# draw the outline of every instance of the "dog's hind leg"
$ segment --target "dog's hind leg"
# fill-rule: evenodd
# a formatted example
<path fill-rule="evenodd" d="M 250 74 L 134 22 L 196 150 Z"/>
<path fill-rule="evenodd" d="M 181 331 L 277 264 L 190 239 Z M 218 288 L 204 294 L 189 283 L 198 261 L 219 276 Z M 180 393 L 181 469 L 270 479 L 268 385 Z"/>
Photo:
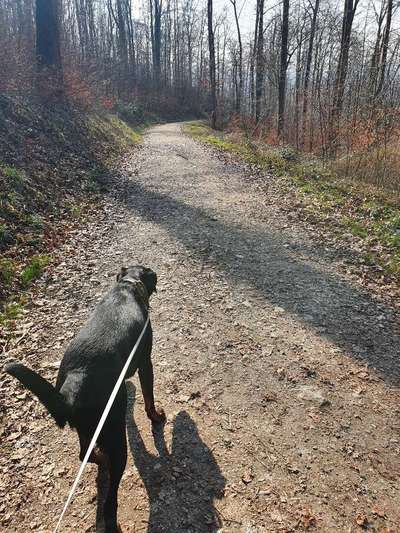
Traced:
<path fill-rule="evenodd" d="M 79 459 L 83 461 L 92 438 L 92 436 L 78 428 L 78 433 L 80 446 L 80 450 Z M 100 466 L 101 465 L 107 464 L 107 458 L 102 451 L 100 447 L 97 444 L 92 451 L 87 462 L 96 464 Z"/>
<path fill-rule="evenodd" d="M 104 521 L 100 520 L 101 526 L 97 525 L 97 531 L 103 533 L 118 533 L 121 531 L 117 523 L 118 492 L 119 484 L 125 468 L 127 459 L 127 451 L 126 432 L 125 428 L 127 399 L 125 384 L 123 384 L 119 392 L 115 403 L 111 411 L 102 435 L 100 435 L 99 444 L 101 450 L 107 458 L 108 470 L 108 488 L 103 507 L 103 513 L 98 512 L 97 516 L 103 515 Z"/>
<path fill-rule="evenodd" d="M 150 420 L 155 423 L 162 423 L 165 419 L 165 415 L 163 409 L 156 409 L 154 398 L 154 378 L 152 362 L 150 355 L 149 355 L 144 358 L 139 367 L 139 376 L 147 415 Z"/>
<path fill-rule="evenodd" d="M 109 468 L 108 459 L 103 453 L 104 461 L 98 464 L 98 471 L 96 480 L 97 490 L 97 500 L 96 523 L 96 533 L 105 533 L 104 507 L 109 487 Z"/>

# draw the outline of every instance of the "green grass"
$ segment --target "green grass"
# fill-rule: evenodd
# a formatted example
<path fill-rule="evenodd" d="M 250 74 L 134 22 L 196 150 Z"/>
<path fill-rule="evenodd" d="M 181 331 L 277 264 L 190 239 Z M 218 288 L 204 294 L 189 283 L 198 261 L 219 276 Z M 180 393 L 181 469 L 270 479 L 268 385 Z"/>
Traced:
<path fill-rule="evenodd" d="M 26 181 L 26 175 L 24 171 L 16 168 L 16 167 L 4 165 L 0 167 L 0 169 L 4 176 L 12 180 L 17 183 L 22 184 Z"/>
<path fill-rule="evenodd" d="M 49 263 L 51 259 L 49 255 L 36 255 L 31 258 L 27 266 L 23 270 L 20 277 L 22 286 L 25 288 L 33 281 L 40 277 L 44 269 Z"/>
<path fill-rule="evenodd" d="M 127 124 L 127 123 L 115 116 L 110 117 L 110 123 L 113 129 L 129 144 L 136 144 L 142 142 L 142 136 L 140 132 L 140 128 L 138 127 L 133 128 Z"/>
<path fill-rule="evenodd" d="M 289 147 L 278 148 L 251 142 L 243 136 L 237 142 L 237 134 L 234 142 L 225 133 L 213 131 L 205 122 L 197 121 L 185 125 L 185 132 L 198 140 L 214 147 L 219 150 L 230 152 L 263 170 L 283 178 L 283 183 L 294 191 L 300 201 L 299 203 L 313 221 L 325 225 L 328 231 L 336 234 L 347 233 L 362 242 L 361 261 L 365 264 L 378 264 L 385 273 L 400 281 L 400 204 L 398 196 L 394 196 L 385 190 L 380 190 L 356 181 L 340 177 L 335 173 L 334 166 L 324 165 L 319 159 L 302 156 Z"/>
<path fill-rule="evenodd" d="M 306 205 L 315 204 L 318 208 L 313 213 L 321 222 L 329 218 L 330 229 L 337 230 L 343 229 L 364 242 L 364 247 L 378 250 L 373 253 L 363 250 L 361 254 L 365 264 L 376 264 L 382 267 L 384 272 L 400 281 L 400 204 L 393 199 L 387 200 L 385 192 L 380 192 L 337 178 L 328 171 L 322 172 L 320 179 L 307 179 L 306 175 L 301 175 L 293 170 L 288 176 L 288 180 L 296 186 L 298 195 Z"/>
<path fill-rule="evenodd" d="M 355 236 L 364 239 L 368 237 L 368 229 L 362 224 L 356 220 L 349 217 L 344 217 L 343 221 L 344 225 L 348 227 L 349 231 Z"/>
<path fill-rule="evenodd" d="M 23 310 L 23 306 L 19 303 L 15 302 L 14 303 L 10 303 L 5 306 L 3 311 L 1 312 L 0 313 L 0 324 L 3 324 L 11 320 L 16 320 L 21 314 Z"/>
<path fill-rule="evenodd" d="M 0 259 L 0 281 L 3 285 L 8 286 L 10 285 L 15 276 L 15 269 L 14 264 L 11 260 L 7 259 Z"/>
<path fill-rule="evenodd" d="M 6 224 L 0 224 L 0 245 L 5 244 L 11 240 L 13 240 L 13 236 Z"/>
<path fill-rule="evenodd" d="M 83 208 L 81 205 L 77 205 L 70 203 L 72 204 L 67 204 L 68 209 L 71 215 L 74 219 L 79 220 L 83 217 L 84 211 L 83 213 Z"/>
<path fill-rule="evenodd" d="M 213 135 L 208 135 L 203 138 L 204 143 L 205 142 L 206 142 L 226 151 L 234 151 L 239 153 L 243 152 L 242 151 L 241 145 L 229 142 L 228 142 L 220 138 Z"/>
<path fill-rule="evenodd" d="M 44 220 L 43 219 L 40 215 L 36 214 L 31 214 L 27 216 L 27 222 L 30 227 L 35 231 L 40 232 L 44 230 L 45 226 Z"/>
<path fill-rule="evenodd" d="M 282 149 L 268 148 L 261 150 L 252 142 L 243 140 L 241 143 L 226 140 L 223 133 L 214 131 L 201 121 L 197 121 L 185 124 L 185 131 L 193 137 L 220 150 L 234 153 L 249 163 L 256 165 L 265 170 L 274 172 L 280 175 L 285 172 L 290 168 L 293 157 L 293 151 L 286 148 Z"/>
<path fill-rule="evenodd" d="M 95 136 L 99 136 L 100 135 L 108 139 L 112 139 L 112 141 L 121 147 L 127 147 L 139 144 L 142 140 L 142 135 L 145 125 L 137 126 L 131 126 L 115 115 L 110 115 L 112 114 L 101 117 L 94 115 L 89 117 L 88 122 L 89 131 Z"/>

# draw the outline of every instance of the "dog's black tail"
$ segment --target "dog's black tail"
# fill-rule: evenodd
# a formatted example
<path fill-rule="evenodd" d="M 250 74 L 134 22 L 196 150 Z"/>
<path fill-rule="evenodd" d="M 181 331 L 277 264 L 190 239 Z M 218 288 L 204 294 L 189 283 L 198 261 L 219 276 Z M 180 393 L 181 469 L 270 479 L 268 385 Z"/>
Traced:
<path fill-rule="evenodd" d="M 69 409 L 62 395 L 45 379 L 35 372 L 20 363 L 10 363 L 5 366 L 5 371 L 16 378 L 37 397 L 40 401 L 47 409 L 50 414 L 55 420 L 58 426 L 63 428 L 68 420 Z"/>

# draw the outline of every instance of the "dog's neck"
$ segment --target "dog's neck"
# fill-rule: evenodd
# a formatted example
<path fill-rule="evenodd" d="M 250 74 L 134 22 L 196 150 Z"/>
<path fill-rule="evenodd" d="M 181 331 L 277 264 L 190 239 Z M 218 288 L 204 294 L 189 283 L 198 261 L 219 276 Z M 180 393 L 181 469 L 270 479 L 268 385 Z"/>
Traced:
<path fill-rule="evenodd" d="M 150 306 L 149 299 L 149 295 L 147 290 L 146 287 L 143 282 L 137 279 L 132 278 L 128 276 L 124 276 L 119 282 L 121 283 L 124 282 L 128 283 L 133 286 L 136 294 L 142 301 L 145 305 L 148 310 Z"/>

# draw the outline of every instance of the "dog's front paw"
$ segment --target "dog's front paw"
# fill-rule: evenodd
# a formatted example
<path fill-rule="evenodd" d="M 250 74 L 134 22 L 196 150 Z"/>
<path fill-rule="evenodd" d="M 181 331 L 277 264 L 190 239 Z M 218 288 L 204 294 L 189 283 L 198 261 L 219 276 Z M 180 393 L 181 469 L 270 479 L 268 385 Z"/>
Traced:
<path fill-rule="evenodd" d="M 153 422 L 151 423 L 160 424 L 164 422 L 165 422 L 166 418 L 165 411 L 161 408 L 155 408 L 147 412 L 147 413 L 148 418 Z"/>

